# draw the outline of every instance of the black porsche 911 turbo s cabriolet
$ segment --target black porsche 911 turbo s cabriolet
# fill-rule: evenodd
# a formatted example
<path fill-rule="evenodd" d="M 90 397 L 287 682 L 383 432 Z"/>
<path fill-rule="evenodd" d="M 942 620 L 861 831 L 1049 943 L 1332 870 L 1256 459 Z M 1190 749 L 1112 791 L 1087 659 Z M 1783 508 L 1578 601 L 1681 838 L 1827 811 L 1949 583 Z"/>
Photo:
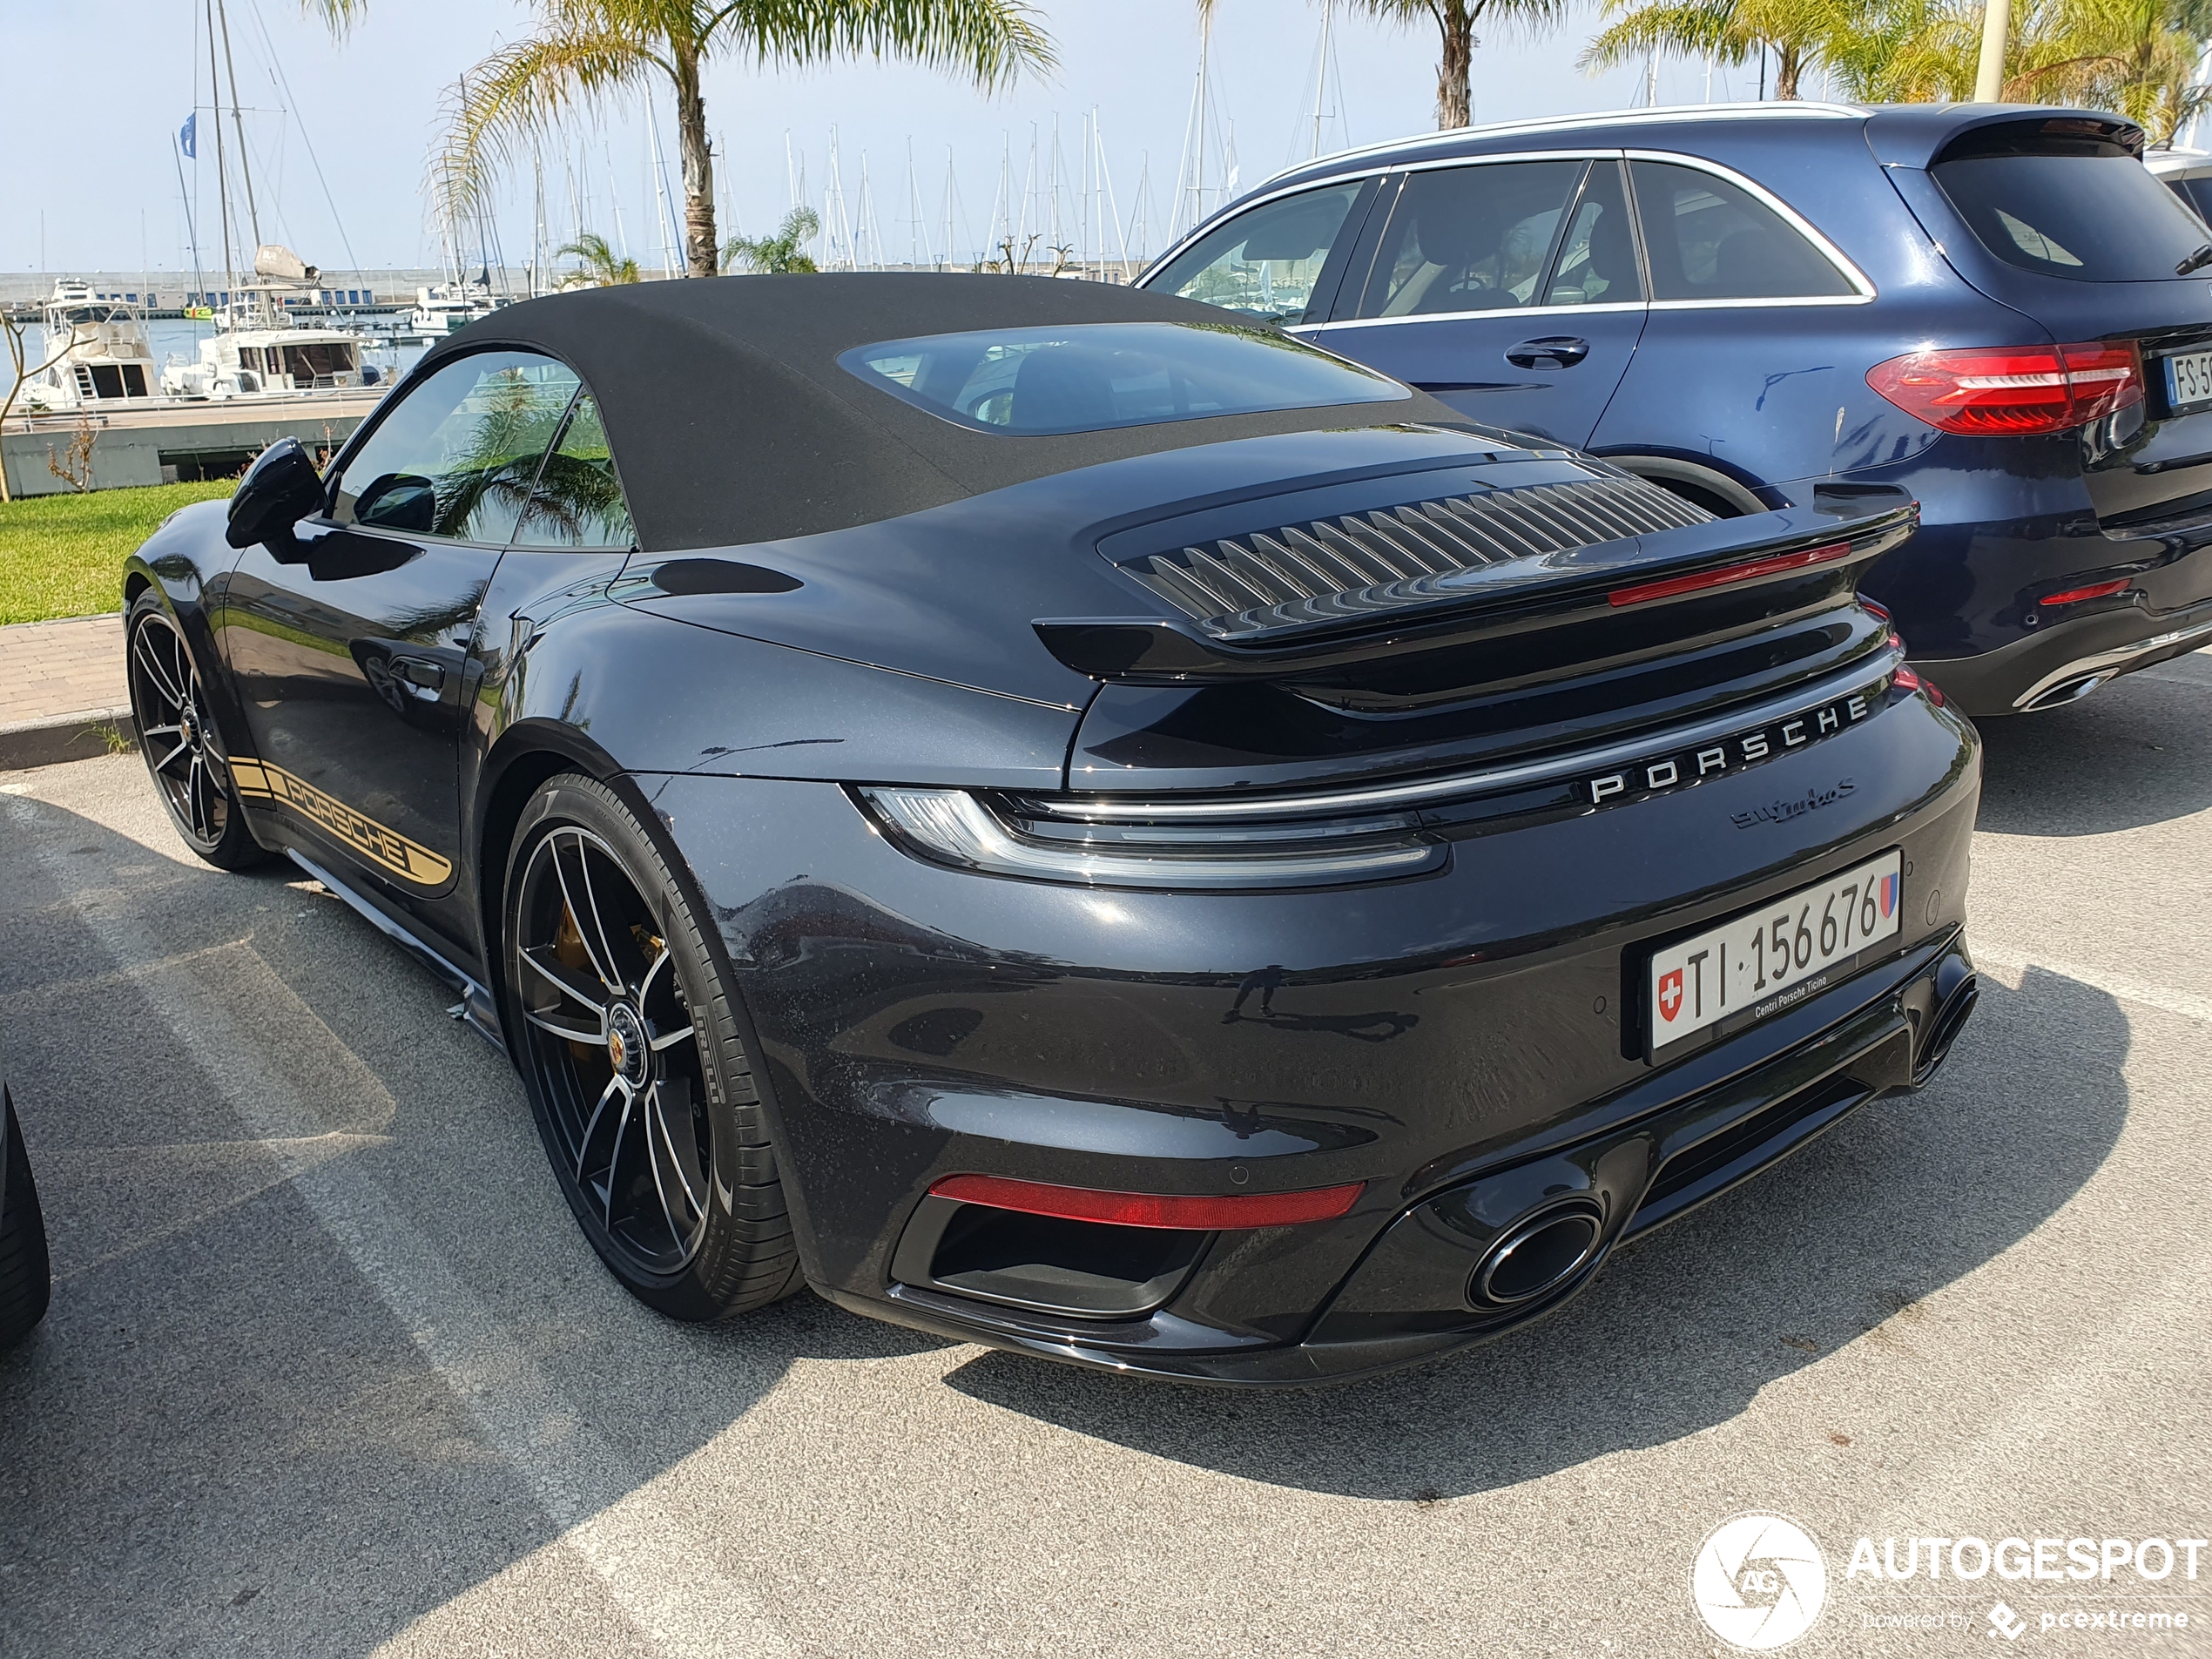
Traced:
<path fill-rule="evenodd" d="M 558 1184 L 605 1264 L 643 1301 L 681 1319 L 735 1314 L 807 1285 L 846 1308 L 954 1337 L 1124 1371 L 1220 1382 L 1301 1383 L 1400 1365 L 1514 1326 L 1573 1295 L 1621 1241 L 1683 1212 L 1939 1063 L 1975 995 L 1961 925 L 1979 768 L 1974 732 L 1919 684 L 1855 577 L 1913 529 L 1914 505 L 1892 489 L 1838 486 L 1789 509 L 1723 521 L 1598 461 L 1480 426 L 1390 379 L 1194 302 L 1069 281 L 870 275 L 731 279 L 604 289 L 517 304 L 439 344 L 319 475 L 295 445 L 264 453 L 230 502 L 182 509 L 128 565 L 130 682 L 152 776 L 188 843 L 224 868 L 284 853 L 434 964 L 522 1070 Z"/>

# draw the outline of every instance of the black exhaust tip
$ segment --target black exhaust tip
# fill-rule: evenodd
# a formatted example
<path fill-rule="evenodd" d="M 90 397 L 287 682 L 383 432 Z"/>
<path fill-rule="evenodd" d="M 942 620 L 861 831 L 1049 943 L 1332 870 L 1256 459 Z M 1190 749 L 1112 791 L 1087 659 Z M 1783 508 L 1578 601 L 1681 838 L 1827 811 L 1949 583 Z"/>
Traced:
<path fill-rule="evenodd" d="M 1527 1303 L 1563 1285 L 1589 1263 L 1598 1251 L 1602 1216 L 1594 1204 L 1575 1204 L 1545 1210 L 1509 1227 L 1478 1264 L 1469 1283 L 1469 1300 L 1479 1305 L 1507 1307 Z"/>
<path fill-rule="evenodd" d="M 1969 973 L 1956 985 L 1939 1008 L 1931 1023 L 1914 1071 L 1913 1083 L 1916 1088 L 1928 1082 L 1943 1062 L 1978 1001 L 1979 991 L 1976 977 Z"/>

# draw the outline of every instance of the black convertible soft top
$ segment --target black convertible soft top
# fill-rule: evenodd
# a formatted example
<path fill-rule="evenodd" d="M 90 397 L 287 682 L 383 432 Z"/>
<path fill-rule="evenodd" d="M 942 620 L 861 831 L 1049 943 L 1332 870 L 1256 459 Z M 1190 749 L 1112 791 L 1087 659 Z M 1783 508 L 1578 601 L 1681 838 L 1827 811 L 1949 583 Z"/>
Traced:
<path fill-rule="evenodd" d="M 643 550 L 655 553 L 808 535 L 890 518 L 1044 475 L 1134 455 L 1253 435 L 1410 421 L 1464 422 L 1429 397 L 1211 417 L 1055 436 L 974 431 L 904 402 L 839 367 L 840 354 L 880 341 L 975 330 L 1137 321 L 1251 325 L 1204 304 L 1089 281 L 966 274 L 863 273 L 657 281 L 571 292 L 509 306 L 452 335 L 424 357 L 417 375 L 466 352 L 500 346 L 541 351 L 568 363 L 597 397 Z"/>

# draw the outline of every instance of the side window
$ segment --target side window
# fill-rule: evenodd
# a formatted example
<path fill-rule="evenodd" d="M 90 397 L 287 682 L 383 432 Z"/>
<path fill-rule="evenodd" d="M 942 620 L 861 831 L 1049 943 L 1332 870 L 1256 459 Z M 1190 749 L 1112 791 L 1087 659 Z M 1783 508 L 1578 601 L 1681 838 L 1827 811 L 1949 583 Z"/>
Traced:
<path fill-rule="evenodd" d="M 588 392 L 580 395 L 560 438 L 547 458 L 514 539 L 516 545 L 583 550 L 626 550 L 633 544 L 633 527 L 595 400 Z"/>
<path fill-rule="evenodd" d="M 1390 318 L 1517 308 L 1541 303 L 1537 291 L 1559 225 L 1589 164 L 1579 159 L 1467 166 L 1418 172 L 1409 175 L 1379 244 L 1357 315 Z"/>
<path fill-rule="evenodd" d="M 465 541 L 503 544 L 509 539 L 550 442 L 580 383 L 570 369 L 530 352 L 486 352 L 456 359 L 401 395 L 347 464 L 337 485 L 332 516 L 338 523 Z"/>
<path fill-rule="evenodd" d="M 1644 297 L 1619 164 L 1609 161 L 1595 163 L 1575 208 L 1545 292 L 1544 305 L 1557 307 L 1638 302 Z"/>
<path fill-rule="evenodd" d="M 1841 272 L 1774 212 L 1737 186 L 1707 172 L 1679 165 L 1636 160 L 1631 164 L 1637 205 L 1644 233 L 1654 300 L 1756 299 L 1847 296 L 1855 291 Z"/>
<path fill-rule="evenodd" d="M 1194 244 L 1146 286 L 1150 290 L 1205 302 L 1271 322 L 1295 323 L 1305 319 L 1315 286 L 1365 181 L 1355 179 L 1264 205 L 1230 220 Z"/>
<path fill-rule="evenodd" d="M 2203 176 L 2167 179 L 2169 187 L 2188 206 L 2209 225 L 2212 225 L 2212 176 Z"/>

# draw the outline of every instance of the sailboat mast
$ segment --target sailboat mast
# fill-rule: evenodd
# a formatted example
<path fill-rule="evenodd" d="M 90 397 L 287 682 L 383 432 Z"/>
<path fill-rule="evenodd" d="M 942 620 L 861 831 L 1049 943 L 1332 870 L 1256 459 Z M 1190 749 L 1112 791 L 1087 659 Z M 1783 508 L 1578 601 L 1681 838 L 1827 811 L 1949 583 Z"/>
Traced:
<path fill-rule="evenodd" d="M 1194 175 L 1191 226 L 1195 229 L 1204 219 L 1204 157 L 1208 108 L 1208 81 L 1211 14 L 1209 10 L 1203 23 L 1197 90 L 1197 118 L 1198 125 Z"/>
<path fill-rule="evenodd" d="M 545 197 L 542 155 L 535 144 L 533 147 L 534 210 L 532 257 L 529 291 L 530 298 L 548 291 L 545 286 L 546 230 Z"/>
<path fill-rule="evenodd" d="M 234 306 L 237 286 L 233 226 L 227 189 L 227 172 L 220 117 L 219 77 L 215 51 L 213 0 L 208 0 L 207 11 L 209 30 L 211 103 L 217 150 L 219 203 L 225 256 L 226 309 Z"/>
<path fill-rule="evenodd" d="M 181 166 L 182 158 L 181 136 L 172 134 L 172 155 L 175 159 L 184 215 L 194 266 L 194 279 L 201 297 L 200 303 L 205 303 L 205 280 L 191 195 L 186 189 Z"/>
<path fill-rule="evenodd" d="M 1318 69 L 1312 118 L 1312 141 L 1310 158 L 1318 158 L 1320 153 L 1325 89 L 1328 68 L 1332 0 L 1323 0 Z"/>
<path fill-rule="evenodd" d="M 215 10 L 221 31 L 225 64 L 231 88 L 233 118 L 240 152 L 240 166 L 248 206 L 248 220 L 257 252 L 262 240 L 258 220 L 258 212 L 252 180 L 250 158 L 243 130 L 233 58 L 227 26 L 226 9 L 223 0 L 215 0 Z"/>
<path fill-rule="evenodd" d="M 665 169 L 658 135 L 658 120 L 649 91 L 640 95 L 647 120 L 657 222 L 661 240 L 664 277 L 673 280 L 677 275 L 673 227 Z M 683 274 L 689 275 L 687 264 Z"/>

